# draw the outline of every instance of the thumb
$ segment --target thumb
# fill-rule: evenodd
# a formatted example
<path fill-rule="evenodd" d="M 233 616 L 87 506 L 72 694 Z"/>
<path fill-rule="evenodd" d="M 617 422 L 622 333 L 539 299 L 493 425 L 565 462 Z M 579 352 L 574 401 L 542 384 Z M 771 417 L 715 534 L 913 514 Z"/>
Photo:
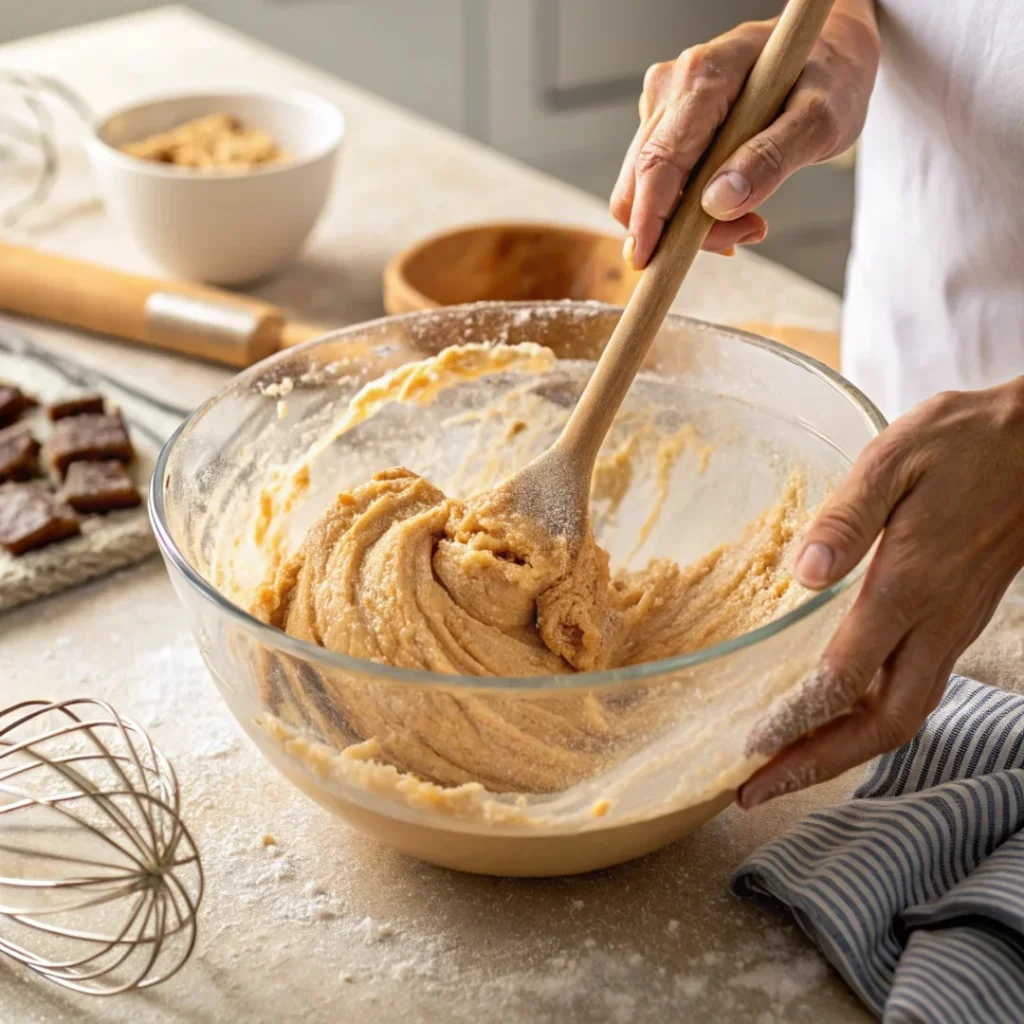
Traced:
<path fill-rule="evenodd" d="M 733 220 L 754 209 L 775 192 L 785 179 L 799 169 L 820 159 L 824 154 L 825 130 L 819 130 L 805 111 L 798 107 L 787 110 L 765 130 L 739 148 L 723 165 L 704 190 L 701 203 L 707 213 L 719 220 Z"/>
<path fill-rule="evenodd" d="M 881 444 L 879 438 L 865 449 L 846 477 L 821 507 L 806 534 L 796 560 L 794 575 L 799 584 L 813 590 L 820 590 L 841 579 L 854 568 L 868 552 L 906 491 L 901 459 L 893 455 L 891 446 Z"/>

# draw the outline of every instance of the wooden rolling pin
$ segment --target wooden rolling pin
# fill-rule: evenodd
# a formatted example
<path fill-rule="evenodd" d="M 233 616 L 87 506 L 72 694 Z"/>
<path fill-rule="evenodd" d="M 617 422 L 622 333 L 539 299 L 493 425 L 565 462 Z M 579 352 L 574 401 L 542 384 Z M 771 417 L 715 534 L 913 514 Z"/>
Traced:
<path fill-rule="evenodd" d="M 245 367 L 274 352 L 328 332 L 332 328 L 288 321 L 284 313 L 269 303 L 210 287 L 133 275 L 78 260 L 0 243 L 0 310 L 49 321 L 240 368 Z M 775 324 L 741 323 L 740 328 L 774 338 L 839 370 L 839 341 L 835 334 Z"/>
<path fill-rule="evenodd" d="M 289 321 L 280 309 L 263 301 L 188 282 L 160 280 L 127 273 L 44 252 L 0 243 L 0 310 L 74 327 L 236 367 L 247 367 L 283 347 L 287 347 L 326 333 L 329 328 Z"/>

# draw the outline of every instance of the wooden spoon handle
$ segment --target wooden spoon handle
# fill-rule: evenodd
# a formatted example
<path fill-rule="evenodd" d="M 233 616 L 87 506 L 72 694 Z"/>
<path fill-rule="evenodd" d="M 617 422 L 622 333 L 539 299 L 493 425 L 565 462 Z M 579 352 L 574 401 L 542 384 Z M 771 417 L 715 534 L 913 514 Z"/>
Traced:
<path fill-rule="evenodd" d="M 703 159 L 689 178 L 674 214 L 668 222 L 651 261 L 643 273 L 557 445 L 589 474 L 598 450 L 677 293 L 715 220 L 701 208 L 703 190 L 731 154 L 770 124 L 801 73 L 833 6 L 833 0 L 789 0 L 737 99 Z"/>

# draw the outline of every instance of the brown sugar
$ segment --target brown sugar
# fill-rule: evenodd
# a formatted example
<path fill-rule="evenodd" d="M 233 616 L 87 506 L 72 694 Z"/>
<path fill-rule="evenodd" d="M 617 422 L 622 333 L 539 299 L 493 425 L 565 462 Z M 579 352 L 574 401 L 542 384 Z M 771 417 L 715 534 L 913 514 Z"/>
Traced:
<path fill-rule="evenodd" d="M 0 430 L 0 482 L 26 480 L 38 473 L 38 454 L 40 446 L 27 425 L 23 424 L 16 424 Z"/>
<path fill-rule="evenodd" d="M 247 126 L 228 113 L 216 113 L 187 121 L 173 129 L 120 147 L 122 152 L 140 159 L 196 169 L 236 171 L 256 168 L 288 160 L 288 154 L 281 150 L 271 136 L 260 129 Z"/>
<path fill-rule="evenodd" d="M 85 460 L 115 460 L 129 463 L 133 456 L 133 448 L 121 415 L 116 414 L 90 414 L 66 417 L 57 421 L 47 445 L 48 456 L 55 469 L 62 475 L 73 462 Z"/>
<path fill-rule="evenodd" d="M 103 396 L 97 393 L 87 393 L 79 395 L 72 395 L 54 402 L 47 407 L 47 412 L 51 421 L 55 422 L 66 417 L 90 414 L 103 414 L 105 410 L 105 405 Z"/>
<path fill-rule="evenodd" d="M 0 383 L 0 427 L 13 423 L 24 411 L 37 405 L 37 401 L 23 392 L 16 386 Z"/>
<path fill-rule="evenodd" d="M 15 556 L 80 533 L 79 519 L 73 509 L 58 498 L 45 482 L 38 481 L 23 483 L 5 483 L 0 486 L 0 545 Z"/>
<path fill-rule="evenodd" d="M 76 461 L 69 466 L 62 490 L 62 498 L 77 511 L 85 513 L 102 513 L 114 510 L 136 507 L 142 502 L 139 493 L 123 465 L 115 461 Z"/>

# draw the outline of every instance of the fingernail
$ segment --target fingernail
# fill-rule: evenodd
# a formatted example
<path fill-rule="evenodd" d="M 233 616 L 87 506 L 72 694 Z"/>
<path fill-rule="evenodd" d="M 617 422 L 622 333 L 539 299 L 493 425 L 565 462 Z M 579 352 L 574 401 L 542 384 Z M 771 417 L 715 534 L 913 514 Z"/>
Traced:
<path fill-rule="evenodd" d="M 740 791 L 738 801 L 742 809 L 749 810 L 773 799 L 808 788 L 817 782 L 817 771 L 814 764 L 805 763 L 786 770 L 780 775 L 766 774 L 763 779 L 756 778 L 742 787 Z"/>
<path fill-rule="evenodd" d="M 739 797 L 739 804 L 743 810 L 750 810 L 780 796 L 793 792 L 800 788 L 793 780 L 787 779 L 780 782 L 762 785 L 754 784 L 742 787 Z"/>
<path fill-rule="evenodd" d="M 702 198 L 703 208 L 708 214 L 716 218 L 725 216 L 733 211 L 750 196 L 752 185 L 744 176 L 735 171 L 727 171 L 715 178 L 705 189 Z"/>
<path fill-rule="evenodd" d="M 815 542 L 806 546 L 800 555 L 795 568 L 795 573 L 798 581 L 805 586 L 813 588 L 824 587 L 828 582 L 830 573 L 834 560 L 834 551 L 828 546 L 819 542 Z"/>
<path fill-rule="evenodd" d="M 731 257 L 735 256 L 736 250 L 736 245 L 731 245 L 726 248 L 721 250 L 718 254 L 726 257 Z"/>
<path fill-rule="evenodd" d="M 623 247 L 622 255 L 625 262 L 629 265 L 631 269 L 635 269 L 633 262 L 633 257 L 636 245 L 634 236 L 630 235 L 625 240 Z"/>

